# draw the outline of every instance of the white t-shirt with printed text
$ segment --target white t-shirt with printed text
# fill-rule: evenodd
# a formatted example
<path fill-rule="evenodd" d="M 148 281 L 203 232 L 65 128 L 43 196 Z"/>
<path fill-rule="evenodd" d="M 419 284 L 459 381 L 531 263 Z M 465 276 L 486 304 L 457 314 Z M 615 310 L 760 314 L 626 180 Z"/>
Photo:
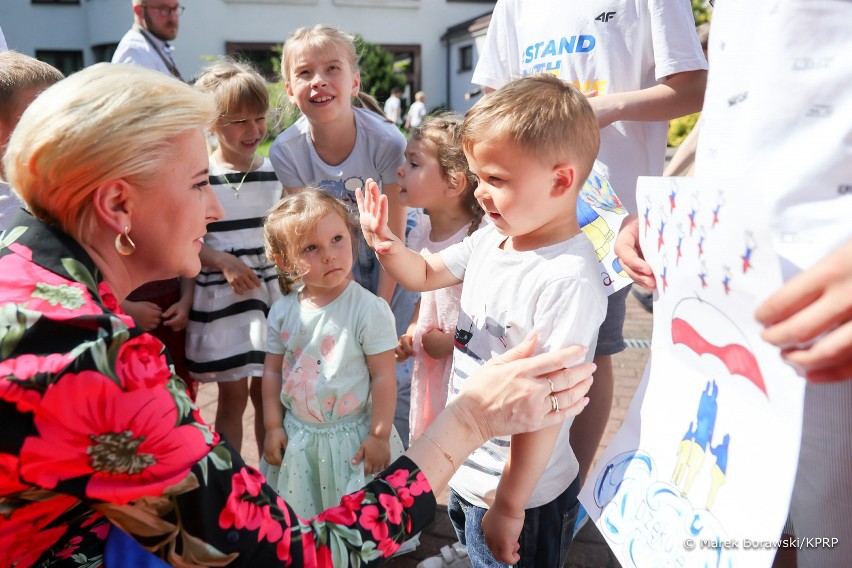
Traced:
<path fill-rule="evenodd" d="M 480 229 L 459 243 L 439 252 L 449 271 L 463 282 L 453 361 L 453 369 L 448 398 L 453 399 L 468 376 L 488 360 L 519 344 L 533 329 L 539 333 L 537 352 L 547 352 L 571 345 L 595 345 L 599 327 L 606 316 L 607 298 L 599 283 L 598 262 L 591 242 L 582 232 L 566 241 L 531 251 L 508 251 L 500 248 L 505 239 L 492 224 Z M 450 486 L 467 501 L 479 507 L 489 507 L 509 454 L 510 437 L 498 437 L 490 440 L 470 455 L 451 480 Z M 525 508 L 537 507 L 550 502 L 564 492 L 578 474 L 578 464 L 569 443 L 568 435 L 571 420 L 565 421 L 550 459 Z M 594 349 L 590 349 L 585 359 L 591 360 Z"/>
<path fill-rule="evenodd" d="M 652 87 L 668 76 L 680 72 L 707 69 L 707 63 L 698 40 L 690 4 L 684 1 L 660 0 L 595 0 L 579 3 L 569 3 L 562 0 L 497 0 L 472 83 L 498 89 L 510 81 L 531 74 L 549 73 L 574 84 L 582 91 L 595 90 L 602 94 L 632 91 Z M 609 180 L 630 212 L 636 212 L 635 192 L 636 178 L 641 175 L 661 175 L 664 164 L 668 121 L 619 121 L 601 130 L 601 147 L 598 158 L 606 171 L 601 171 Z"/>

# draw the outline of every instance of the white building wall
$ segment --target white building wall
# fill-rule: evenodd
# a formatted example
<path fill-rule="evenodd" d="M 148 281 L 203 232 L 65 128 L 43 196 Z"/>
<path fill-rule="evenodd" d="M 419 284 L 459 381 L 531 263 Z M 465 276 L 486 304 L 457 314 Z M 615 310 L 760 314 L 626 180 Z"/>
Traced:
<path fill-rule="evenodd" d="M 421 75 L 428 108 L 447 101 L 446 48 L 439 39 L 450 26 L 486 12 L 493 7 L 493 2 L 448 2 L 444 0 L 181 0 L 186 7 L 178 37 L 174 42 L 176 63 L 185 77 L 193 77 L 211 58 L 224 53 L 226 42 L 261 42 L 280 43 L 297 27 L 322 23 L 337 26 L 351 33 L 359 33 L 369 42 L 381 44 L 420 44 L 422 62 Z M 94 63 L 91 46 L 117 42 L 132 24 L 131 0 L 81 0 L 79 5 L 32 4 L 30 0 L 0 0 L 0 23 L 10 48 L 31 55 L 38 49 L 77 49 L 83 51 L 85 66 Z"/>

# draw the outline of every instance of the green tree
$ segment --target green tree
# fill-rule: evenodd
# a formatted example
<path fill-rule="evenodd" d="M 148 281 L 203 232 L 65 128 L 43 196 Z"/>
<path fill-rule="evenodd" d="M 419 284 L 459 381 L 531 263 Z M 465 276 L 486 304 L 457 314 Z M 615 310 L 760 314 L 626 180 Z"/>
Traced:
<path fill-rule="evenodd" d="M 691 0 L 691 3 L 694 15 L 696 26 L 710 21 L 712 12 L 712 8 L 708 4 L 707 0 Z"/>
<path fill-rule="evenodd" d="M 359 58 L 359 63 L 361 71 L 361 90 L 371 95 L 381 102 L 385 101 L 389 96 L 392 88 L 396 87 L 402 90 L 406 84 L 406 77 L 394 71 L 394 56 L 379 45 L 365 41 L 362 36 L 355 34 L 355 42 Z"/>
<path fill-rule="evenodd" d="M 701 112 L 670 120 L 667 139 L 668 146 L 677 147 L 690 132 L 694 127 L 698 120 Z M 707 0 L 691 0 L 696 26 L 710 22 L 712 14 L 712 9 Z"/>

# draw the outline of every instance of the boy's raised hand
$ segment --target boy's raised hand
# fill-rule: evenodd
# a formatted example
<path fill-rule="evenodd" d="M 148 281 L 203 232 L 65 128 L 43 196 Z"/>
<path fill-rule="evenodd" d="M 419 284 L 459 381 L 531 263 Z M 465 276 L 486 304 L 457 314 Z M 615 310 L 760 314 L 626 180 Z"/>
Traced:
<path fill-rule="evenodd" d="M 361 229 L 367 243 L 372 248 L 379 254 L 391 254 L 400 248 L 405 249 L 404 244 L 390 229 L 388 225 L 388 204 L 387 197 L 381 193 L 376 182 L 372 179 L 367 179 L 363 193 L 360 189 L 356 189 L 356 199 L 359 211 Z"/>

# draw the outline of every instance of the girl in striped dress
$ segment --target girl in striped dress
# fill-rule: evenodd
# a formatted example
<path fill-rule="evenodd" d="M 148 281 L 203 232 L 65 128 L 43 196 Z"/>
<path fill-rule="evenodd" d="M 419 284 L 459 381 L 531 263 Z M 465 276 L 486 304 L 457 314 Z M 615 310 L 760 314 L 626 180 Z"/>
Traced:
<path fill-rule="evenodd" d="M 255 408 L 255 435 L 259 450 L 264 439 L 260 384 L 266 347 L 266 316 L 271 304 L 281 296 L 274 265 L 265 258 L 263 247 L 262 222 L 265 213 L 281 198 L 282 188 L 268 160 L 256 154 L 257 147 L 266 137 L 266 118 L 269 102 L 265 81 L 256 71 L 245 64 L 224 60 L 202 71 L 195 84 L 198 89 L 213 94 L 219 111 L 219 118 L 211 129 L 219 142 L 209 159 L 210 183 L 225 211 L 225 216 L 219 221 L 210 224 L 201 253 L 202 269 L 196 279 L 193 305 L 187 329 L 187 366 L 192 377 L 201 382 L 218 382 L 219 393 L 215 427 L 240 452 L 243 436 L 242 417 L 250 397 Z"/>

